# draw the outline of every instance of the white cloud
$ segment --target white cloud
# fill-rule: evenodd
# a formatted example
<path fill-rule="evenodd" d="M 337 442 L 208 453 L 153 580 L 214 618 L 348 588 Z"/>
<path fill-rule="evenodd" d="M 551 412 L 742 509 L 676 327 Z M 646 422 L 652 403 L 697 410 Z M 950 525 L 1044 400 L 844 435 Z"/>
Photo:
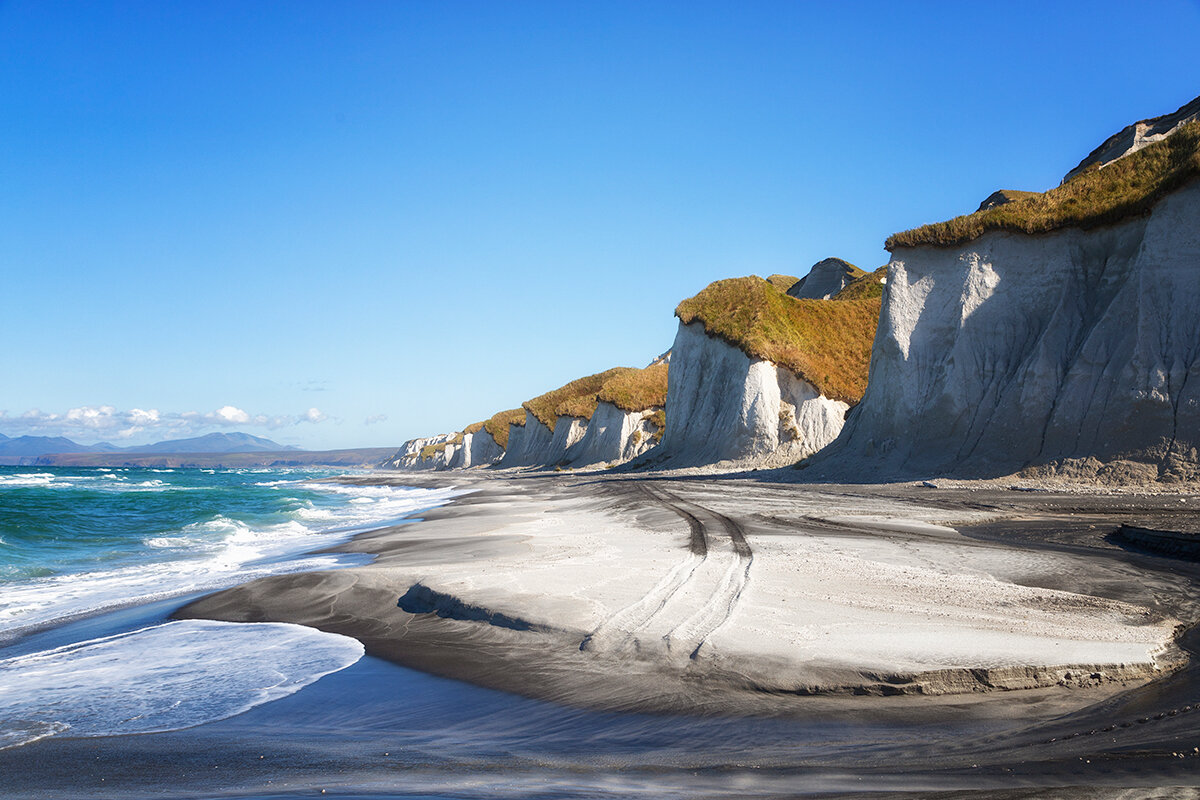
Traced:
<path fill-rule="evenodd" d="M 296 415 L 281 415 L 251 414 L 237 406 L 227 405 L 210 412 L 187 411 L 181 412 L 162 412 L 157 409 L 134 408 L 123 412 L 110 405 L 74 407 L 63 413 L 49 413 L 33 408 L 16 417 L 11 417 L 0 411 L 0 431 L 8 435 L 50 435 L 94 441 L 106 438 L 128 439 L 142 433 L 157 434 L 158 438 L 173 438 L 191 436 L 216 427 L 253 427 L 272 430 L 294 426 L 303 423 L 319 424 L 331 418 L 315 407 Z"/>
<path fill-rule="evenodd" d="M 235 407 L 226 405 L 214 412 L 215 421 L 219 423 L 240 424 L 245 424 L 250 423 L 251 419 L 249 414 L 243 410 Z"/>
<path fill-rule="evenodd" d="M 387 421 L 389 415 L 383 414 L 377 414 L 368 417 L 364 420 L 364 424 L 369 426 Z"/>

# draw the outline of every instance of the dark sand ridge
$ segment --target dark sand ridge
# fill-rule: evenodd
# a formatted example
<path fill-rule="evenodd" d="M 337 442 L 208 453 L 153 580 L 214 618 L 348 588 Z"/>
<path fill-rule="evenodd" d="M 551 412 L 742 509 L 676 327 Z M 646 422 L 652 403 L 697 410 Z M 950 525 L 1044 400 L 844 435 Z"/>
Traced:
<path fill-rule="evenodd" d="M 1154 645 L 1169 639 L 1174 620 L 1196 620 L 1194 575 L 1161 571 L 1162 560 L 1131 555 L 1103 537 L 1129 516 L 1130 498 L 1048 496 L 989 489 L 921 490 L 906 486 L 784 486 L 758 481 L 581 479 L 553 476 L 507 479 L 454 475 L 456 483 L 477 491 L 412 523 L 365 534 L 337 549 L 377 555 L 370 567 L 268 578 L 214 595 L 182 609 L 180 615 L 244 621 L 291 621 L 357 637 L 376 655 L 426 671 L 556 702 L 607 709 L 811 714 L 821 711 L 875 718 L 891 709 L 907 718 L 971 706 L 982 715 L 1052 717 L 1179 666 L 1178 651 Z M 854 659 L 802 630 L 807 612 L 786 611 L 787 585 L 801 588 L 845 562 L 856 568 L 831 578 L 843 594 L 873 596 L 872 603 L 851 602 L 852 628 L 837 643 L 855 642 L 873 621 L 887 629 L 920 612 L 941 615 Z M 966 603 L 1001 603 L 1003 618 L 959 620 L 940 606 L 953 606 L 955 592 L 977 592 Z M 1176 520 L 1188 506 L 1175 498 L 1137 498 L 1142 522 Z M 573 549 L 548 551 L 540 544 L 589 523 L 599 527 Z M 956 636 L 979 636 L 982 655 L 967 663 L 929 664 L 964 655 L 953 643 Z M 596 564 L 597 541 L 623 535 L 628 539 Z M 633 557 L 648 539 L 667 546 L 639 566 Z M 1079 650 L 1062 625 L 1095 626 Z M 845 610 L 808 597 L 826 622 Z M 1116 652 L 1120 658 L 1055 658 L 1064 651 L 1070 654 Z M 936 653 L 929 663 L 916 663 L 911 655 L 926 646 Z M 814 572 L 790 576 L 797 554 Z M 702 609 L 689 617 L 673 607 L 689 608 L 698 598 Z M 1157 666 L 1131 655 L 1155 652 Z M 902 581 L 883 590 L 866 582 Z M 406 475 L 394 481 L 410 485 L 422 479 Z M 982 701 L 1020 696 L 1020 703 Z M 597 575 L 616 564 L 621 575 Z M 936 697 L 877 697 L 922 693 Z M 787 658 L 799 648 L 802 665 Z M 964 537 L 943 526 L 954 521 Z"/>

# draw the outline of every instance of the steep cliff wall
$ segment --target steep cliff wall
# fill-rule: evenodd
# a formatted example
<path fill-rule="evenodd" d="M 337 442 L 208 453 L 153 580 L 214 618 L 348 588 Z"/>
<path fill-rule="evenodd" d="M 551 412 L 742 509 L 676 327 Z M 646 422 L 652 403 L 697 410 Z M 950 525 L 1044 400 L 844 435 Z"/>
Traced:
<path fill-rule="evenodd" d="M 649 409 L 638 411 L 625 411 L 608 402 L 600 402 L 587 426 L 586 433 L 578 443 L 567 452 L 566 461 L 571 467 L 584 467 L 596 465 L 614 465 L 628 461 L 640 455 L 657 443 L 662 431 L 661 409 Z"/>
<path fill-rule="evenodd" d="M 453 456 L 449 461 L 448 467 L 454 469 L 461 469 L 491 465 L 503 457 L 504 451 L 488 431 L 481 428 L 473 431 L 469 429 L 463 435 L 463 444 L 457 448 Z"/>
<path fill-rule="evenodd" d="M 547 464 L 554 438 L 554 432 L 531 412 L 526 411 L 525 423 L 521 425 L 510 424 L 508 430 L 508 444 L 502 457 L 496 465 L 500 468 L 520 467 Z"/>
<path fill-rule="evenodd" d="M 418 438 L 407 441 L 393 457 L 383 463 L 383 467 L 391 469 L 443 469 L 448 467 L 447 449 L 451 458 L 458 445 L 457 441 L 462 434 L 454 433 L 445 433 L 429 437 Z"/>
<path fill-rule="evenodd" d="M 932 474 L 1005 475 L 1025 468 L 1105 479 L 1194 479 L 1200 476 L 1200 224 L 1200 127 L 1194 124 L 1099 171 L 1090 171 L 1043 195 L 895 237 L 867 393 L 852 415 L 841 438 L 815 460 L 814 467 L 846 475 L 903 477 Z M 1003 212 L 1006 227 L 1036 222 L 1038 235 L 998 230 L 993 215 Z M 984 230 L 967 241 L 955 241 L 951 233 Z"/>
<path fill-rule="evenodd" d="M 819 450 L 838 436 L 846 412 L 864 390 L 871 343 L 880 307 L 878 298 L 816 300 L 791 298 L 770 282 L 751 277 L 716 282 L 678 306 L 680 324 L 672 353 L 666 400 L 665 427 L 661 443 L 636 461 L 635 468 L 679 468 L 721 463 L 728 467 L 776 466 L 794 462 Z M 878 285 L 878 277 L 863 276 L 865 284 Z"/>
<path fill-rule="evenodd" d="M 665 354 L 643 369 L 619 367 L 579 379 L 524 403 L 526 414 L 523 431 L 511 428 L 509 448 L 498 467 L 574 468 L 622 462 L 638 454 L 655 441 L 661 428 L 661 412 L 666 396 L 669 355 Z"/>
<path fill-rule="evenodd" d="M 803 379 L 769 361 L 749 357 L 742 350 L 707 334 L 702 323 L 681 324 L 675 340 L 667 397 L 665 430 L 660 444 L 637 462 L 639 467 L 678 468 L 729 462 L 747 465 L 776 466 L 794 462 L 829 444 L 841 430 L 848 403 L 824 397 Z"/>

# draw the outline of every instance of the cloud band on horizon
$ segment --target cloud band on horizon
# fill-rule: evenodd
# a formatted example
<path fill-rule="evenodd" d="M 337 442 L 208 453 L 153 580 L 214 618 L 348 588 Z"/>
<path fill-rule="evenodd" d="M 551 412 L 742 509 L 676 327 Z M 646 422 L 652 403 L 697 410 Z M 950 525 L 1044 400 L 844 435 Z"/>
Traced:
<path fill-rule="evenodd" d="M 8 435 L 48 435 L 102 439 L 111 438 L 126 440 L 145 432 L 153 431 L 175 435 L 194 435 L 212 428 L 249 427 L 273 430 L 304 424 L 319 424 L 332 419 L 314 406 L 301 414 L 282 415 L 251 414 L 236 406 L 226 405 L 211 412 L 186 411 L 182 412 L 161 412 L 157 409 L 140 409 L 118 410 L 111 405 L 74 407 L 63 413 L 47 413 L 35 408 L 11 417 L 6 410 L 0 410 L 0 431 Z"/>

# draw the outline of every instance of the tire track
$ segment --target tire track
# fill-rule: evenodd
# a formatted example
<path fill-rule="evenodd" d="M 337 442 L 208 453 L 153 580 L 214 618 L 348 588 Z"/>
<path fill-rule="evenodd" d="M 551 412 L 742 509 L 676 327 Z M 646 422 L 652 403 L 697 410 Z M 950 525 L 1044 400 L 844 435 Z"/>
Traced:
<path fill-rule="evenodd" d="M 689 526 L 689 556 L 677 564 L 653 587 L 639 600 L 614 614 L 584 638 L 580 645 L 581 652 L 599 648 L 623 650 L 636 645 L 635 634 L 649 624 L 663 609 L 670 600 L 694 575 L 699 566 L 708 558 L 708 541 L 704 524 L 696 516 L 644 485 L 637 486 L 647 498 L 669 509 L 685 520 Z"/>
<path fill-rule="evenodd" d="M 715 520 L 729 537 L 731 548 L 729 563 L 718 585 L 705 602 L 690 616 L 666 634 L 663 638 L 669 652 L 686 653 L 689 659 L 695 660 L 706 640 L 729 620 L 748 583 L 753 554 L 740 523 L 722 514 L 683 500 L 677 496 L 664 492 L 674 503 L 685 510 L 689 507 L 694 510 L 697 517 L 710 517 Z"/>

